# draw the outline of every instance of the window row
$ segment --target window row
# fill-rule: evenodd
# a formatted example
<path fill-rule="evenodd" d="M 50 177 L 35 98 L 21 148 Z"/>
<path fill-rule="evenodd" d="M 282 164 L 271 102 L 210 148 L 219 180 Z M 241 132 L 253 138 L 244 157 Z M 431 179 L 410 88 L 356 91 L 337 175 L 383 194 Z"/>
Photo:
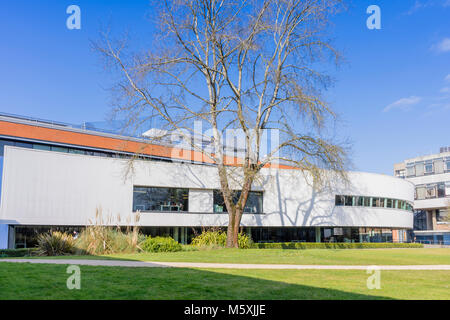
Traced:
<path fill-rule="evenodd" d="M 403 200 L 377 197 L 357 196 L 340 195 L 336 195 L 335 200 L 335 206 L 349 206 L 370 207 L 389 208 L 405 210 L 409 211 L 413 211 L 413 205 L 407 201 Z"/>
<path fill-rule="evenodd" d="M 415 189 L 415 200 L 431 199 L 436 198 L 441 198 L 445 197 L 450 196 L 450 182 L 442 182 L 438 183 L 420 185 L 417 185 Z"/>
<path fill-rule="evenodd" d="M 450 172 L 450 157 L 445 157 L 440 158 L 417 162 L 407 163 L 406 168 L 406 177 L 411 177 L 443 173 Z"/>
<path fill-rule="evenodd" d="M 52 145 L 46 144 L 34 143 L 1 139 L 0 140 L 0 156 L 4 155 L 4 146 L 14 146 L 24 148 L 58 152 L 67 153 L 94 156 L 114 158 L 129 158 L 134 156 L 126 153 L 110 152 L 78 148 Z M 173 162 L 169 159 L 165 159 L 155 158 L 147 156 L 139 156 L 136 158 L 143 160 L 162 161 Z"/>
<path fill-rule="evenodd" d="M 144 187 L 135 186 L 133 190 L 133 211 L 151 211 L 184 212 L 189 212 L 189 189 L 185 188 Z M 263 192 L 250 191 L 248 197 L 246 204 L 244 208 L 244 213 L 263 213 Z M 226 213 L 227 210 L 222 193 L 218 190 L 213 190 L 213 212 L 218 213 Z M 236 205 L 242 191 L 234 191 L 233 196 L 233 200 Z"/>

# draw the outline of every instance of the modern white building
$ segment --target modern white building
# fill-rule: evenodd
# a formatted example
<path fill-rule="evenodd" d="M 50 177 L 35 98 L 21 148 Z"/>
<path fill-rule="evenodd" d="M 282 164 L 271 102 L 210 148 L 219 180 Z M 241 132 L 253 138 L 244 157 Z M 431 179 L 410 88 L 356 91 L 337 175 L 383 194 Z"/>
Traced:
<path fill-rule="evenodd" d="M 408 159 L 398 164 L 394 164 L 394 175 L 411 182 L 415 185 L 415 198 L 414 202 L 415 218 L 415 222 L 414 233 L 417 241 L 421 241 L 427 243 L 450 244 L 450 221 L 448 215 L 448 209 L 450 206 L 450 148 L 440 148 L 440 152 L 435 154 Z"/>
<path fill-rule="evenodd" d="M 139 223 L 144 233 L 155 235 L 169 235 L 181 242 L 188 243 L 194 234 L 205 227 L 227 227 L 228 217 L 219 188 L 217 168 L 206 161 L 191 161 L 192 152 L 165 145 L 148 144 L 144 139 L 120 136 L 103 132 L 86 130 L 63 124 L 14 116 L 2 115 L 0 119 L 0 161 L 2 170 L 0 218 L 0 248 L 28 247 L 34 245 L 36 234 L 53 229 L 69 231 L 77 230 L 97 220 L 96 213 L 101 211 L 103 223 L 124 226 L 133 222 L 139 211 L 140 215 Z M 335 177 L 330 186 L 317 189 L 312 186 L 308 177 L 299 170 L 283 168 L 264 168 L 249 197 L 242 220 L 243 231 L 251 234 L 254 241 L 300 241 L 377 242 L 390 241 L 399 242 L 406 241 L 407 231 L 413 229 L 414 184 L 408 181 L 385 175 L 349 171 L 349 183 Z M 138 151 L 139 159 L 130 162 L 130 158 Z"/>

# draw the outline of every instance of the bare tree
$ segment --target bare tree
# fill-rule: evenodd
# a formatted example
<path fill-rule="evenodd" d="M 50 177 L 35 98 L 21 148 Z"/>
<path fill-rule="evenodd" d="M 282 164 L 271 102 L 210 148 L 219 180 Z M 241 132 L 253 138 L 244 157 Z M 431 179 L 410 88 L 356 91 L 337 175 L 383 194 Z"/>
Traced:
<path fill-rule="evenodd" d="M 227 247 L 237 247 L 240 223 L 249 194 L 262 168 L 280 164 L 298 168 L 314 179 L 315 185 L 323 180 L 325 169 L 344 174 L 345 154 L 343 146 L 333 141 L 328 130 L 335 120 L 335 115 L 323 97 L 322 91 L 332 83 L 331 78 L 321 71 L 325 63 L 338 63 L 340 56 L 326 36 L 330 18 L 341 8 L 341 0 L 277 0 L 255 1 L 219 0 L 168 0 L 154 3 L 155 18 L 159 31 L 152 46 L 137 53 L 130 53 L 127 41 L 112 41 L 108 33 L 103 33 L 102 38 L 95 46 L 112 64 L 120 77 L 117 87 L 118 98 L 115 111 L 126 115 L 130 125 L 138 127 L 152 119 L 168 132 L 178 132 L 198 152 L 217 166 L 221 190 L 229 217 Z M 242 154 L 237 161 L 226 152 L 227 144 L 224 137 L 228 129 L 240 130 L 245 144 Z M 192 124 L 200 120 L 212 133 L 212 150 L 208 150 L 191 137 L 205 134 L 196 131 Z M 278 144 L 263 152 L 263 130 L 278 130 L 279 138 Z M 237 201 L 234 193 L 236 182 L 241 190 Z"/>

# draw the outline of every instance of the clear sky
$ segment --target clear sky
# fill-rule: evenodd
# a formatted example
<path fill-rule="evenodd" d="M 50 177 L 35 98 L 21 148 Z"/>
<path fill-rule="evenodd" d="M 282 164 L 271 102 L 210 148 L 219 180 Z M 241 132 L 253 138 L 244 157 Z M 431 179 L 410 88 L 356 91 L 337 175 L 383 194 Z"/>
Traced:
<path fill-rule="evenodd" d="M 393 164 L 414 156 L 438 152 L 440 146 L 450 146 L 450 0 L 352 0 L 348 10 L 336 17 L 331 32 L 336 47 L 342 51 L 346 61 L 336 70 L 329 68 L 337 83 L 327 92 L 327 98 L 342 120 L 338 127 L 340 135 L 349 138 L 353 144 L 351 156 L 355 170 L 392 174 Z M 110 75 L 103 71 L 98 55 L 90 48 L 90 41 L 98 39 L 99 29 L 108 24 L 118 31 L 128 30 L 134 39 L 151 39 L 153 27 L 146 17 L 151 9 L 147 0 L 120 1 L 116 0 L 1 0 L 0 5 L 0 111 L 78 124 L 87 121 L 100 121 L 108 118 L 111 97 L 107 89 L 111 83 Z M 67 7 L 74 4 L 81 8 L 81 30 L 70 30 L 66 28 Z M 381 10 L 381 30 L 369 30 L 365 24 L 369 14 L 365 12 L 369 5 L 378 5 Z"/>

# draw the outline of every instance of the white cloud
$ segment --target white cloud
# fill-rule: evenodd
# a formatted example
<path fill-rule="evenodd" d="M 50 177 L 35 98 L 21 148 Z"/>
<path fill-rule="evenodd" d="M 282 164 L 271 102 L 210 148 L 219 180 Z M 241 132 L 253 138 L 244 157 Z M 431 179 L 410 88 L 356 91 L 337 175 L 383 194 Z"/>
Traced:
<path fill-rule="evenodd" d="M 443 79 L 446 81 L 450 81 L 450 74 L 449 74 Z M 449 0 L 449 1 L 450 1 L 450 0 Z"/>
<path fill-rule="evenodd" d="M 441 89 L 440 92 L 443 93 L 449 93 L 450 92 L 450 88 L 449 87 L 445 87 Z"/>
<path fill-rule="evenodd" d="M 416 0 L 413 6 L 406 12 L 404 13 L 407 15 L 411 15 L 423 9 L 430 7 L 438 7 L 442 6 L 442 7 L 446 8 L 450 7 L 450 0 L 444 0 L 446 1 L 440 0 Z"/>
<path fill-rule="evenodd" d="M 423 99 L 420 97 L 415 96 L 411 96 L 407 98 L 402 98 L 386 106 L 383 110 L 383 112 L 387 112 L 393 109 L 398 109 L 406 111 L 407 110 L 413 105 L 414 105 L 418 103 Z"/>
<path fill-rule="evenodd" d="M 444 38 L 443 40 L 433 46 L 434 49 L 439 52 L 449 52 L 450 50 L 450 38 Z"/>
<path fill-rule="evenodd" d="M 422 8 L 426 7 L 428 5 L 425 3 L 423 3 L 417 0 L 416 0 L 414 4 L 406 13 L 408 15 L 410 15 L 414 13 Z"/>

